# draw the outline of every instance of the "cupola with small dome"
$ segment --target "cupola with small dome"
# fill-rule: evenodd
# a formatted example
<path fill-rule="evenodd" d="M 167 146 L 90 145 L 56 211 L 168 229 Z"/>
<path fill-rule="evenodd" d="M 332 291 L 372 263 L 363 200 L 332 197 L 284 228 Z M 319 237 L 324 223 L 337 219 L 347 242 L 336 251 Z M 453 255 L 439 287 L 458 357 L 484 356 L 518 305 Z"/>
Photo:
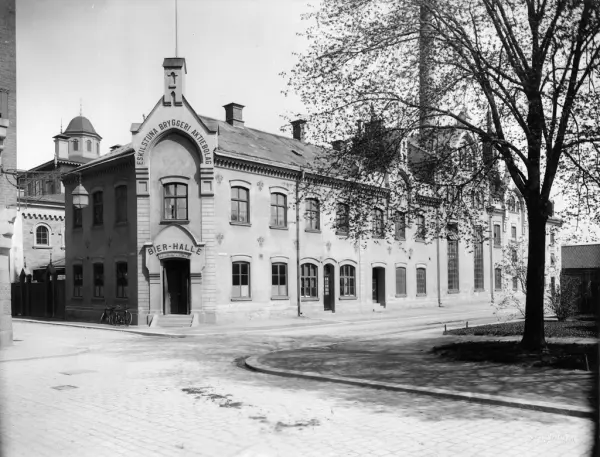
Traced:
<path fill-rule="evenodd" d="M 84 162 L 98 158 L 100 155 L 100 144 L 102 137 L 97 133 L 89 119 L 80 114 L 72 119 L 65 130 L 55 137 L 56 155 L 60 158 Z"/>

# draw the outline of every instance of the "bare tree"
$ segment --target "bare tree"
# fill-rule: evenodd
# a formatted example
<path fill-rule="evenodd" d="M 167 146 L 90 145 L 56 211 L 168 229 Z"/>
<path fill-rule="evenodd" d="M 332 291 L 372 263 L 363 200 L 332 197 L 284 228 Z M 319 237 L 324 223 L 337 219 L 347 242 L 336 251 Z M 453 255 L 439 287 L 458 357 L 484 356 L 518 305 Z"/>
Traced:
<path fill-rule="evenodd" d="M 463 234 L 484 220 L 482 208 L 500 200 L 510 182 L 523 198 L 528 219 L 528 253 L 526 319 L 522 345 L 532 350 L 544 347 L 544 279 L 546 224 L 552 212 L 551 195 L 557 181 L 574 208 L 586 203 L 597 209 L 597 193 L 592 189 L 599 184 L 598 163 L 598 101 L 600 1 L 583 0 L 322 0 L 319 8 L 305 17 L 311 24 L 306 33 L 310 45 L 290 75 L 290 89 L 299 94 L 307 109 L 313 142 L 336 146 L 327 149 L 326 160 L 315 166 L 316 172 L 383 187 L 389 209 L 400 208 L 415 222 L 423 211 L 430 211 L 428 234 L 433 238 L 441 236 L 457 220 Z M 373 208 L 356 190 L 346 194 L 357 212 Z M 577 179 L 580 196 L 574 199 L 569 190 Z"/>

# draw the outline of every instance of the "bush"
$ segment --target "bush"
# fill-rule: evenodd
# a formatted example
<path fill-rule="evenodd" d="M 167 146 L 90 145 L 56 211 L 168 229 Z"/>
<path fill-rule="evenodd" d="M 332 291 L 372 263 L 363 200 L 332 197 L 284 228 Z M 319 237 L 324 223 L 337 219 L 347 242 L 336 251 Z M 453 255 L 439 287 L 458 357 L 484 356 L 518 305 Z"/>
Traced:
<path fill-rule="evenodd" d="M 556 287 L 556 290 L 548 293 L 546 305 L 548 311 L 554 314 L 559 321 L 563 321 L 574 315 L 577 309 L 576 302 L 579 294 L 580 284 L 580 280 L 566 275 L 561 275 L 560 280 L 560 285 Z"/>

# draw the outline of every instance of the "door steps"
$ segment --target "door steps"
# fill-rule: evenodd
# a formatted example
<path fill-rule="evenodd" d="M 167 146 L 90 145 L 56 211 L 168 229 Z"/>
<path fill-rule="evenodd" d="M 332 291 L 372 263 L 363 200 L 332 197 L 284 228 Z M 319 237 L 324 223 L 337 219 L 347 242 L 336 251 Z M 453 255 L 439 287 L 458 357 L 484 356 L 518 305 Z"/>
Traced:
<path fill-rule="evenodd" d="M 150 327 L 169 328 L 176 328 L 191 327 L 193 322 L 193 315 L 184 315 L 173 314 L 169 315 L 154 315 L 151 322 Z"/>

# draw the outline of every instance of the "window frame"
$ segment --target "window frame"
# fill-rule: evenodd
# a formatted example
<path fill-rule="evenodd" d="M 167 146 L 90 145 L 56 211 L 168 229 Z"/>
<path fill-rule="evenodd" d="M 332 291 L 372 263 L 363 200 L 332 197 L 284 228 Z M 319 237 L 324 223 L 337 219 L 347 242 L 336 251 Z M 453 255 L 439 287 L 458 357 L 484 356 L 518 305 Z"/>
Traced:
<path fill-rule="evenodd" d="M 251 262 L 244 260 L 234 260 L 231 264 L 232 266 L 231 281 L 231 298 L 233 301 L 240 300 L 252 300 L 251 275 Z M 243 285 L 247 287 L 247 294 L 243 295 L 242 293 L 243 289 L 242 290 Z M 235 287 L 239 287 L 239 293 L 237 296 L 235 293 Z M 247 273 L 243 273 L 243 266 L 247 266 Z M 234 284 L 236 276 L 238 279 L 239 284 Z M 247 284 L 242 284 L 245 276 Z M 236 267 L 239 267 L 239 270 L 236 274 Z"/>
<path fill-rule="evenodd" d="M 35 226 L 34 233 L 34 247 L 41 247 L 46 248 L 51 247 L 50 239 L 51 231 L 49 226 L 45 224 L 41 223 Z M 46 234 L 46 243 L 40 243 L 38 237 L 38 231 L 41 229 L 45 230 Z"/>
<path fill-rule="evenodd" d="M 518 291 L 518 280 L 517 276 L 513 276 L 512 279 L 512 290 L 514 291 Z"/>
<path fill-rule="evenodd" d="M 416 269 L 416 288 L 417 292 L 416 293 L 417 297 L 426 296 L 427 294 L 427 278 L 426 267 L 422 266 L 418 266 Z M 419 277 L 419 272 L 423 272 L 422 278 Z M 421 284 L 420 281 L 424 281 Z"/>
<path fill-rule="evenodd" d="M 495 267 L 494 272 L 494 291 L 498 291 L 502 290 L 502 269 L 499 267 Z"/>
<path fill-rule="evenodd" d="M 415 240 L 418 241 L 424 241 L 426 236 L 426 226 L 425 228 L 426 219 L 424 215 L 421 214 L 416 216 L 416 225 Z"/>
<path fill-rule="evenodd" d="M 382 209 L 375 207 L 372 213 L 372 236 L 377 239 L 381 239 L 385 237 L 385 221 L 384 212 Z"/>
<path fill-rule="evenodd" d="M 283 229 L 288 228 L 287 221 L 287 195 L 281 192 L 271 192 L 270 199 L 271 199 L 270 206 L 270 217 L 269 224 L 270 228 Z M 279 221 L 279 210 L 281 210 L 283 217 L 283 221 Z M 279 202 L 279 197 L 283 197 L 283 203 Z M 275 209 L 275 220 L 273 217 L 273 209 Z M 275 196 L 275 203 L 273 200 Z"/>
<path fill-rule="evenodd" d="M 189 221 L 189 203 L 188 199 L 189 193 L 189 189 L 188 184 L 180 182 L 169 181 L 163 182 L 162 197 L 162 223 L 172 223 Z M 183 200 L 185 203 L 185 218 L 179 217 L 179 208 L 178 204 L 179 200 Z M 174 200 L 174 205 L 170 205 L 171 215 L 175 208 L 175 217 L 167 218 L 167 200 Z M 185 195 L 179 195 L 177 192 L 180 187 L 185 190 Z M 174 195 L 167 195 L 167 189 L 172 188 L 174 189 Z"/>
<path fill-rule="evenodd" d="M 116 298 L 123 299 L 128 299 L 128 265 L 127 261 L 117 261 L 115 264 L 115 275 L 116 281 L 115 294 Z M 124 274 L 120 267 L 124 265 Z"/>
<path fill-rule="evenodd" d="M 336 216 L 335 220 L 336 226 L 336 234 L 341 235 L 348 235 L 349 231 L 350 219 L 349 215 L 350 213 L 350 209 L 348 204 L 339 201 L 336 205 Z"/>
<path fill-rule="evenodd" d="M 101 299 L 105 297 L 105 293 L 104 288 L 105 284 L 104 277 L 105 279 L 104 268 L 104 263 L 99 262 L 95 262 L 93 265 L 93 298 L 97 299 Z"/>
<path fill-rule="evenodd" d="M 78 208 L 73 205 L 72 207 L 73 209 L 73 229 L 79 229 L 83 227 L 83 208 Z"/>
<path fill-rule="evenodd" d="M 79 263 L 73 265 L 73 287 L 72 294 L 73 298 L 83 298 L 83 264 Z M 77 270 L 79 270 L 79 275 L 77 271 Z"/>
<path fill-rule="evenodd" d="M 477 231 L 476 236 L 474 243 L 473 253 L 474 273 L 474 291 L 484 291 L 485 286 L 484 269 L 484 248 L 483 235 L 482 231 Z"/>
<path fill-rule="evenodd" d="M 394 224 L 395 234 L 395 240 L 406 240 L 406 213 L 402 211 L 396 211 L 395 214 Z"/>
<path fill-rule="evenodd" d="M 319 269 L 317 265 L 313 263 L 309 262 L 303 262 L 300 267 L 300 275 L 301 285 L 300 289 L 301 291 L 300 295 L 302 299 L 319 299 Z M 314 286 L 312 285 L 313 283 L 311 280 L 314 280 Z M 309 294 L 304 293 L 308 290 Z M 314 275 L 310 274 L 314 271 Z M 310 294 L 314 291 L 314 295 Z M 304 285 L 308 283 L 308 286 Z"/>
<path fill-rule="evenodd" d="M 501 248 L 502 246 L 501 224 L 493 224 L 493 247 L 496 248 Z"/>
<path fill-rule="evenodd" d="M 340 284 L 339 293 L 340 298 L 357 298 L 356 289 L 356 266 L 349 264 L 344 264 L 340 266 L 339 276 Z"/>
<path fill-rule="evenodd" d="M 396 293 L 396 297 L 407 297 L 407 291 L 406 272 L 407 268 L 403 265 L 399 266 L 396 266 L 395 271 L 395 279 Z"/>
<path fill-rule="evenodd" d="M 459 254 L 459 250 L 458 233 L 454 238 L 451 233 L 447 239 L 447 281 L 448 293 L 458 293 L 460 289 L 460 285 Z"/>
<path fill-rule="evenodd" d="M 77 151 L 78 153 L 79 149 L 79 143 L 78 139 L 74 139 L 73 142 L 73 151 Z"/>
<path fill-rule="evenodd" d="M 115 206 L 115 224 L 123 224 L 128 222 L 128 189 L 126 184 L 122 184 L 115 186 L 114 190 Z M 124 191 L 123 195 L 119 196 L 119 192 L 123 192 Z"/>
<path fill-rule="evenodd" d="M 102 226 L 104 222 L 103 218 L 104 210 L 104 192 L 101 190 L 97 190 L 92 193 L 92 226 Z M 97 199 L 98 194 L 100 197 Z"/>
<path fill-rule="evenodd" d="M 288 275 L 288 267 L 287 263 L 283 262 L 271 262 L 271 297 L 276 299 L 289 298 L 289 292 L 288 288 L 289 286 Z M 281 278 L 283 278 L 284 285 L 281 282 Z M 284 287 L 283 294 L 281 287 Z M 281 273 L 283 268 L 283 274 Z M 274 284 L 275 281 L 278 284 Z"/>
<path fill-rule="evenodd" d="M 231 187 L 230 192 L 230 222 L 234 224 L 249 225 L 251 221 L 250 216 L 250 190 L 245 187 L 236 185 Z M 240 204 L 246 204 L 246 221 L 241 221 L 239 216 L 240 212 Z M 240 193 L 239 192 L 240 190 L 244 191 L 247 198 L 245 200 L 239 197 Z M 234 203 L 236 201 L 237 219 L 234 219 L 234 213 L 233 209 Z M 237 193 L 237 197 L 233 197 L 234 189 Z"/>
<path fill-rule="evenodd" d="M 314 198 L 307 198 L 305 201 L 305 219 L 307 223 L 306 231 L 315 232 L 321 232 L 320 219 L 320 203 L 318 199 Z"/>
<path fill-rule="evenodd" d="M 91 140 L 87 140 L 86 143 L 86 151 L 88 152 L 92 152 L 92 142 Z"/>

